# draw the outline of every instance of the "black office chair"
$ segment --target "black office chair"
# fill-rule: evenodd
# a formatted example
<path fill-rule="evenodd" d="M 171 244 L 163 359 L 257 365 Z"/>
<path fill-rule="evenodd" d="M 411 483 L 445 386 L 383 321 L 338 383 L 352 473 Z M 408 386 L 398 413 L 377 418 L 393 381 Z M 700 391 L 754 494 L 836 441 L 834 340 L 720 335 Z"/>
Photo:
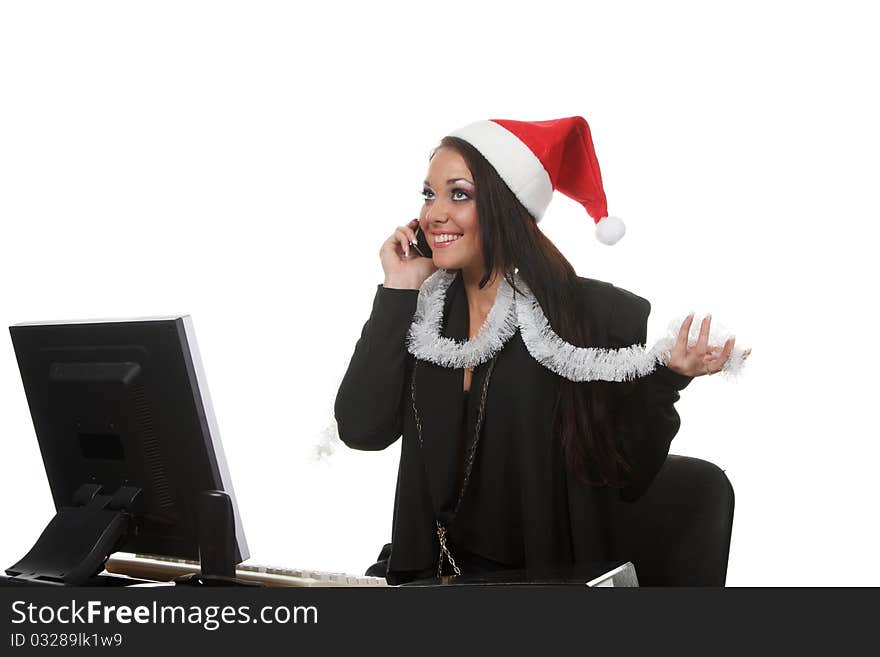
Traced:
<path fill-rule="evenodd" d="M 365 571 L 365 576 L 386 577 L 387 567 L 392 545 L 391 543 L 387 543 L 382 548 L 376 562 Z"/>
<path fill-rule="evenodd" d="M 633 503 L 615 502 L 612 515 L 611 548 L 613 559 L 633 561 L 640 586 L 724 586 L 726 578 L 734 508 L 734 493 L 731 483 L 723 471 L 712 463 L 694 458 L 670 454 L 645 494 Z"/>

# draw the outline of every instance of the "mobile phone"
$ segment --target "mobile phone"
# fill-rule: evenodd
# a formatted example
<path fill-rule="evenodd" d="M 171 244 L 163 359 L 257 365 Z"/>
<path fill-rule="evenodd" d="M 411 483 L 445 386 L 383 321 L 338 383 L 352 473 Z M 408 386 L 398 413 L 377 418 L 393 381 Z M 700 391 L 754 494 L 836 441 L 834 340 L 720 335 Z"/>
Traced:
<path fill-rule="evenodd" d="M 417 239 L 416 240 L 417 246 L 416 251 L 420 256 L 431 258 L 432 256 L 432 251 L 428 244 L 428 241 L 424 233 L 419 224 L 418 223 L 414 230 Z"/>

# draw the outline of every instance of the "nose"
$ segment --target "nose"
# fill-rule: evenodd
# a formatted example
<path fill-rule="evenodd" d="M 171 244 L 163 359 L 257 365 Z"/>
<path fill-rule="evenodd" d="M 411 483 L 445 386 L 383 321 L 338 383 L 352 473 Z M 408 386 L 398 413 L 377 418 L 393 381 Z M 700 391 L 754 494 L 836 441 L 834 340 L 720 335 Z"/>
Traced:
<path fill-rule="evenodd" d="M 425 219 L 427 224 L 436 223 L 446 223 L 449 219 L 449 207 L 443 201 L 435 200 L 429 207 L 425 209 Z"/>

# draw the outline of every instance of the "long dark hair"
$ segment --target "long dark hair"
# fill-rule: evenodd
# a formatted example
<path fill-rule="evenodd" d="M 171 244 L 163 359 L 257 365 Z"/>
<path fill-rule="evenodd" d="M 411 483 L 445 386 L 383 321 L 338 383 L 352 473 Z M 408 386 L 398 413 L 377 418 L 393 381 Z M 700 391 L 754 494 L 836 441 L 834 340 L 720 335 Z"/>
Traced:
<path fill-rule="evenodd" d="M 588 322 L 580 321 L 572 309 L 578 308 L 578 280 L 574 268 L 537 226 L 537 222 L 511 191 L 492 165 L 469 143 L 459 138 L 446 136 L 437 148 L 446 147 L 456 150 L 466 162 L 474 178 L 476 202 L 486 271 L 479 284 L 481 288 L 488 284 L 494 272 L 500 270 L 509 284 L 516 288 L 513 278 L 514 267 L 533 293 L 554 331 L 571 344 L 583 347 L 594 346 Z M 619 384 L 604 381 L 576 382 L 561 377 L 560 397 L 553 428 L 560 437 L 566 467 L 582 484 L 620 486 L 631 471 L 616 440 L 617 433 L 613 399 L 620 391 Z"/>

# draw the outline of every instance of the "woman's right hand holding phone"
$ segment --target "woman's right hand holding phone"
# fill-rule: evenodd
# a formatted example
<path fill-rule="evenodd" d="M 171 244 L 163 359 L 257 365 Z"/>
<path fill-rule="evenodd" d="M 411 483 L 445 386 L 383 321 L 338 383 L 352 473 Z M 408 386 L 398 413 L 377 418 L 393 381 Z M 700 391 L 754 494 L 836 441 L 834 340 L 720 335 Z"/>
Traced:
<path fill-rule="evenodd" d="M 384 287 L 402 289 L 419 289 L 424 280 L 437 270 L 432 258 L 421 256 L 413 245 L 416 241 L 416 235 L 415 230 L 418 224 L 418 219 L 414 219 L 404 226 L 399 226 L 391 236 L 383 243 L 379 254 L 385 276 Z"/>

